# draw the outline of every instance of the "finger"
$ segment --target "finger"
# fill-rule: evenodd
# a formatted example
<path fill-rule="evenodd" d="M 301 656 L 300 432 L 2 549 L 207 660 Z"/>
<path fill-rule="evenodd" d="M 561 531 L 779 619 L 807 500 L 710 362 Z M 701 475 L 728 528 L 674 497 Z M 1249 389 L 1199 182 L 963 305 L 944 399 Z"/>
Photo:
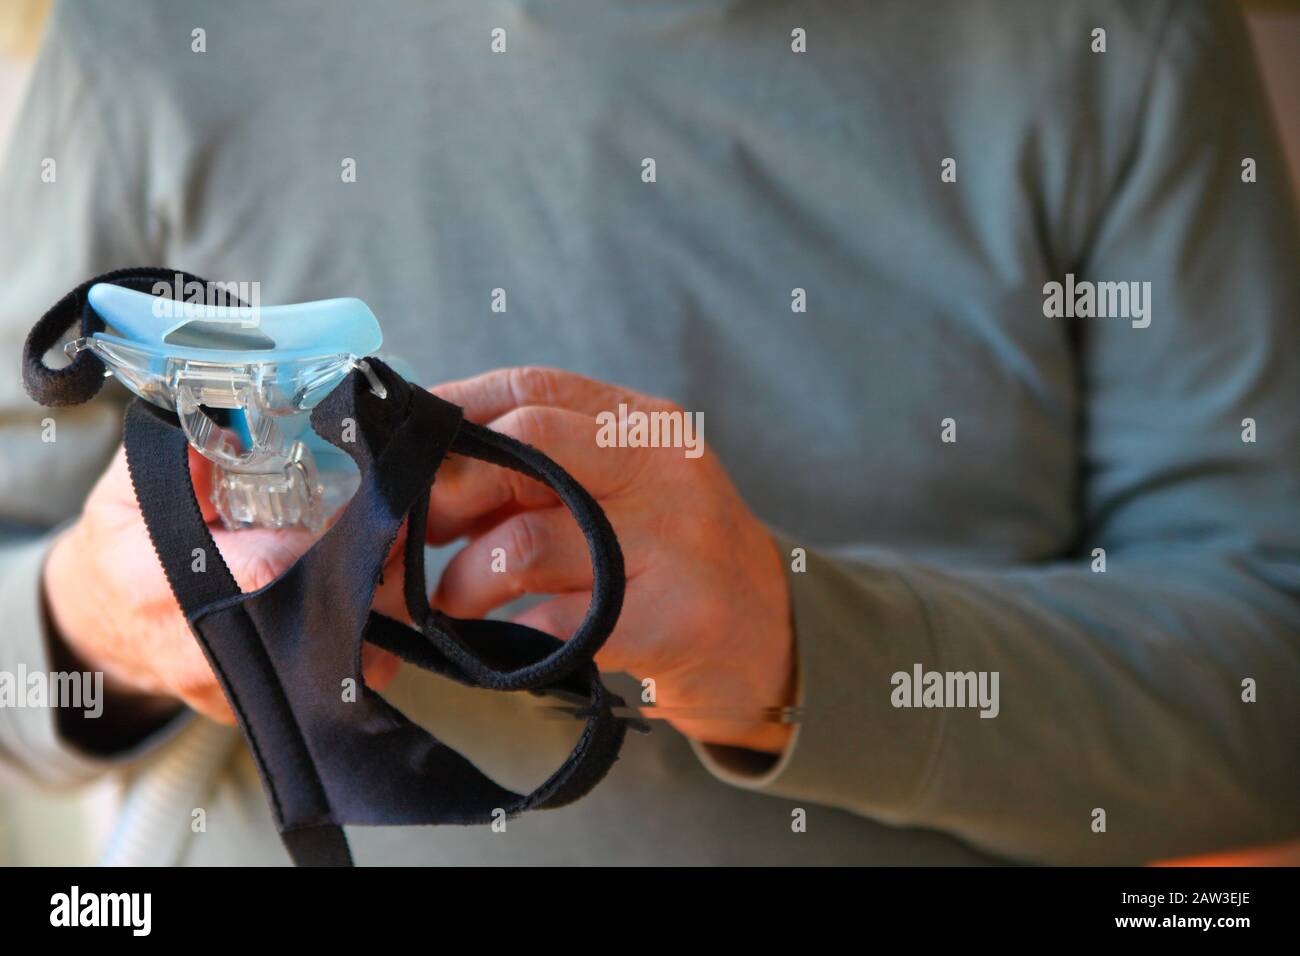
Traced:
<path fill-rule="evenodd" d="M 404 573 L 400 559 L 385 566 L 382 579 L 376 589 L 371 606 L 372 610 L 406 624 L 412 623 L 406 604 L 404 588 Z"/>
<path fill-rule="evenodd" d="M 570 639 L 582 624 L 590 604 L 591 596 L 587 593 L 570 593 L 560 595 L 526 610 L 512 619 L 517 623 L 532 627 L 566 641 Z M 594 659 L 601 671 L 638 673 L 635 662 L 627 652 L 616 628 Z"/>
<path fill-rule="evenodd" d="M 366 685 L 378 692 L 384 690 L 395 678 L 400 667 L 400 660 L 390 652 L 370 644 L 362 644 L 362 668 Z"/>
<path fill-rule="evenodd" d="M 172 693 L 192 709 L 217 722 L 232 726 L 237 720 L 210 666 L 200 653 L 197 660 L 189 659 L 190 655 L 186 654 L 174 662 L 175 669 L 171 676 Z"/>
<path fill-rule="evenodd" d="M 434 605 L 452 616 L 476 618 L 526 593 L 558 593 L 591 587 L 593 577 L 586 539 L 565 509 L 552 508 L 521 512 L 473 540 L 452 558 L 444 570 L 433 598 Z"/>
<path fill-rule="evenodd" d="M 372 599 L 372 610 L 399 621 L 408 624 L 412 623 L 406 604 L 405 595 L 405 567 L 404 552 L 409 522 L 404 522 L 383 566 L 381 577 Z"/>
<path fill-rule="evenodd" d="M 514 367 L 494 370 L 477 376 L 443 384 L 430 389 L 434 394 L 463 408 L 469 420 L 481 423 L 497 418 L 516 408 L 533 405 L 560 408 L 582 413 L 593 417 L 603 410 L 615 411 L 620 402 L 634 408 L 645 399 L 632 392 L 567 371 L 542 367 Z"/>
<path fill-rule="evenodd" d="M 212 535 L 227 566 L 242 592 L 247 593 L 259 590 L 273 582 L 313 545 L 317 535 L 303 528 L 247 528 L 236 531 L 214 528 Z M 209 562 L 214 556 L 207 556 Z"/>
<path fill-rule="evenodd" d="M 96 482 L 87 499 L 86 510 L 110 509 L 114 513 L 127 520 L 139 522 L 139 508 L 131 478 L 124 445 L 120 444 L 107 468 Z"/>
<path fill-rule="evenodd" d="M 100 494 L 116 502 L 122 499 L 134 501 L 134 491 L 130 477 L 124 444 L 119 444 L 108 466 L 97 481 L 91 494 Z"/>
<path fill-rule="evenodd" d="M 200 694 L 193 694 L 189 693 L 180 695 L 181 700 L 192 709 L 213 721 L 228 726 L 235 726 L 237 722 L 234 713 L 220 688 L 216 687 L 212 692 Z"/>
<path fill-rule="evenodd" d="M 515 409 L 492 421 L 489 427 L 543 451 L 597 499 L 613 496 L 627 488 L 636 478 L 644 458 L 637 449 L 603 448 L 596 443 L 597 422 L 587 415 L 563 409 L 529 406 Z M 558 499 L 547 486 L 511 469 L 461 456 L 447 459 L 432 487 L 427 538 L 432 543 L 444 543 L 464 535 L 481 518 L 506 507 L 533 508 L 554 506 Z"/>

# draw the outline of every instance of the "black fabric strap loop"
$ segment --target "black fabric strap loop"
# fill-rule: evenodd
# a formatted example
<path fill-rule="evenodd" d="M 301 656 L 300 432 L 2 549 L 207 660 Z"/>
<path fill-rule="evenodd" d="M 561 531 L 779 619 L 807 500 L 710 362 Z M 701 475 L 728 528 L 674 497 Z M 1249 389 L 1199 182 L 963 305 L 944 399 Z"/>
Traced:
<path fill-rule="evenodd" d="M 488 663 L 483 655 L 469 650 L 458 632 L 465 624 L 431 609 L 424 591 L 424 526 L 428 507 L 415 511 L 406 554 L 406 599 L 408 612 L 432 642 L 480 686 L 504 690 L 526 689 L 554 682 L 591 657 L 609 635 L 621 610 L 624 573 L 621 551 L 606 517 L 592 497 L 558 465 L 532 447 L 476 424 L 464 422 L 451 446 L 451 451 L 513 469 L 549 486 L 572 513 L 587 539 L 593 570 L 593 595 L 587 613 L 573 636 L 548 656 L 510 666 Z"/>
<path fill-rule="evenodd" d="M 395 474 L 410 471 L 413 486 L 422 490 L 406 512 L 410 521 L 404 554 L 404 595 L 410 617 L 447 659 L 458 666 L 463 677 L 474 685 L 501 690 L 531 689 L 554 683 L 591 658 L 610 634 L 621 610 L 624 586 L 624 563 L 613 529 L 596 501 L 558 465 L 536 449 L 479 425 L 461 420 L 459 409 L 421 389 L 415 389 L 377 360 L 371 360 L 370 367 L 388 391 L 388 398 L 376 399 L 365 380 L 358 378 L 337 388 L 312 414 L 315 431 L 353 456 L 364 472 L 375 450 L 363 451 L 365 442 L 345 443 L 339 422 L 371 420 L 382 413 L 391 415 L 401 401 L 414 402 L 417 408 L 439 409 L 448 442 L 439 446 L 425 439 L 431 456 L 417 469 L 407 462 L 379 469 L 391 482 Z M 424 544 L 428 509 L 428 488 L 441 457 L 449 451 L 510 468 L 548 485 L 572 512 L 587 540 L 593 568 L 593 597 L 586 616 L 574 635 L 544 656 L 507 665 L 493 659 L 491 648 L 471 649 L 460 633 L 466 623 L 431 610 L 425 590 Z"/>
<path fill-rule="evenodd" d="M 88 290 L 97 283 L 109 283 L 144 292 L 151 292 L 157 283 L 164 283 L 170 288 L 178 278 L 183 287 L 194 281 L 207 286 L 203 280 L 189 273 L 160 268 L 140 267 L 109 272 L 84 282 L 68 293 L 39 319 L 25 339 L 22 357 L 24 386 L 29 395 L 40 404 L 51 407 L 69 406 L 83 403 L 93 398 L 103 385 L 105 367 L 98 357 L 88 351 L 79 352 L 65 368 L 54 369 L 45 364 L 44 358 L 78 322 L 81 336 L 85 337 L 104 330 L 104 323 L 90 306 L 87 297 Z"/>
<path fill-rule="evenodd" d="M 137 399 L 128 407 L 123 429 L 129 471 L 149 534 L 172 590 L 232 706 L 259 770 L 276 824 L 294 861 L 302 865 L 351 865 L 343 824 L 476 824 L 530 810 L 562 806 L 583 796 L 603 778 L 617 757 L 629 722 L 612 711 L 623 703 L 604 688 L 592 658 L 614 628 L 623 600 L 624 569 L 616 537 L 600 507 L 572 478 L 539 451 L 462 419 L 462 410 L 405 381 L 380 361 L 370 359 L 371 372 L 385 385 L 386 398 L 376 397 L 367 378 L 354 371 L 312 412 L 313 429 L 349 454 L 361 470 L 360 488 L 326 534 L 277 580 L 256 592 L 242 594 L 206 525 L 189 478 L 187 441 L 174 415 Z M 582 625 L 568 643 L 524 625 L 488 620 L 460 620 L 432 611 L 424 590 L 424 546 L 430 483 L 447 453 L 463 454 L 513 469 L 547 484 L 571 510 L 588 540 L 595 582 L 592 601 Z M 549 778 L 527 795 L 498 786 L 470 762 L 405 717 L 365 684 L 360 662 L 363 639 L 394 653 L 409 663 L 480 689 L 575 693 L 585 699 L 585 726 L 571 754 Z M 40 359 L 66 331 L 93 281 L 112 281 L 138 288 L 176 276 L 171 270 L 126 270 L 82 284 L 39 322 L 24 351 L 24 382 L 37 400 L 67 405 L 90 398 L 99 387 L 103 370 L 97 361 L 51 371 Z M 407 525 L 404 591 L 415 629 L 369 610 L 384 562 L 404 521 Z M 82 315 L 83 330 L 95 328 L 96 318 Z"/>

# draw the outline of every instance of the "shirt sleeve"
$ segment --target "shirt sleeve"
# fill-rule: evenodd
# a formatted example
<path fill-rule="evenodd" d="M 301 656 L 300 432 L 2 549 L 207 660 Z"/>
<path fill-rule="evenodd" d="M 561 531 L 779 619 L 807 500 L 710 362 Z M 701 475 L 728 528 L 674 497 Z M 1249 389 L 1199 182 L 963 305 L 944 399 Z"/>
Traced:
<path fill-rule="evenodd" d="M 9 374 L 0 376 L 0 670 L 12 674 L 50 671 L 51 664 L 41 598 L 42 567 L 52 538 L 49 529 L 76 516 L 91 485 L 110 458 L 120 436 L 120 406 L 105 396 L 87 405 L 64 409 L 41 408 L 24 393 L 17 364 L 24 338 L 38 317 L 70 288 L 99 272 L 158 261 L 148 213 L 143 139 L 133 127 L 132 110 L 108 102 L 89 39 L 79 35 L 75 5 L 59 4 L 54 10 L 0 174 L 0 350 L 11 362 Z M 15 779 L 47 783 L 70 783 L 101 773 L 107 762 L 82 754 L 60 737 L 50 708 L 0 707 L 0 782 Z"/>
<path fill-rule="evenodd" d="M 1081 538 L 1077 553 L 1047 565 L 982 569 L 943 567 L 887 552 L 809 553 L 806 572 L 789 574 L 800 668 L 802 716 L 788 751 L 774 762 L 725 748 L 696 745 L 705 766 L 727 782 L 780 796 L 840 807 L 890 823 L 938 828 L 1007 858 L 1052 863 L 1131 863 L 1284 840 L 1300 832 L 1300 275 L 1295 202 L 1239 15 L 1231 4 L 1178 3 L 1162 29 L 1128 162 L 1084 258 L 1072 269 L 1080 279 L 1150 281 L 1151 323 L 1142 329 L 1123 319 L 1079 319 L 1078 371 L 1083 385 Z M 928 671 L 998 673 L 1000 705 L 995 719 L 981 718 L 977 709 L 894 707 L 891 676 L 920 664 Z"/>

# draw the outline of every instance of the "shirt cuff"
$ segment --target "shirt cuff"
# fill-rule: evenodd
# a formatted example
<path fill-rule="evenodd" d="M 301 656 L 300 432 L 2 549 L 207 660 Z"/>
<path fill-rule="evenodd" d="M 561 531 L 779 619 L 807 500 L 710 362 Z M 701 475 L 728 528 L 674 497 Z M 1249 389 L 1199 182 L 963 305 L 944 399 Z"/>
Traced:
<path fill-rule="evenodd" d="M 692 741 L 692 748 L 705 768 L 719 780 L 735 787 L 850 809 L 890 823 L 907 824 L 928 781 L 942 730 L 943 710 L 896 709 L 891 703 L 892 675 L 919 662 L 938 667 L 938 649 L 924 605 L 906 579 L 899 559 L 885 552 L 872 552 L 844 563 L 806 549 L 806 571 L 792 569 L 792 551 L 801 545 L 775 534 L 785 566 L 791 601 L 797 660 L 797 722 L 785 751 L 778 756 Z"/>

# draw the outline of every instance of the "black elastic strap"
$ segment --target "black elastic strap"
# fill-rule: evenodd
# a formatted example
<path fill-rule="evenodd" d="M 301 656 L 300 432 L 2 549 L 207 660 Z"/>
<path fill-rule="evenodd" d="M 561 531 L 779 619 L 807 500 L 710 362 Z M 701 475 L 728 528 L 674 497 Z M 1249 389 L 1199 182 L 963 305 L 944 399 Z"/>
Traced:
<path fill-rule="evenodd" d="M 585 617 L 573 635 L 550 654 L 535 660 L 516 661 L 513 665 L 489 662 L 491 658 L 468 647 L 460 633 L 468 623 L 431 610 L 425 593 L 424 542 L 428 497 L 412 511 L 405 555 L 405 595 L 408 613 L 429 639 L 478 686 L 514 690 L 537 687 L 561 679 L 582 661 L 589 661 L 608 636 L 621 611 L 624 571 L 621 551 L 604 512 L 586 490 L 544 454 L 519 441 L 471 422 L 462 422 L 450 451 L 512 469 L 548 486 L 574 516 L 587 541 L 593 572 L 593 595 Z"/>
<path fill-rule="evenodd" d="M 171 287 L 178 277 L 182 286 L 197 282 L 206 286 L 205 281 L 189 273 L 160 268 L 140 267 L 113 271 L 83 282 L 63 297 L 37 321 L 25 340 L 22 357 L 24 388 L 34 400 L 45 406 L 58 407 L 80 404 L 92 399 L 103 385 L 105 369 L 99 358 L 89 351 L 79 352 L 66 367 L 55 369 L 45 364 L 44 356 L 58 344 L 75 324 L 79 323 L 80 333 L 84 338 L 104 330 L 104 322 L 88 303 L 87 294 L 92 286 L 99 283 L 116 284 L 136 291 L 151 292 L 159 282 Z"/>

